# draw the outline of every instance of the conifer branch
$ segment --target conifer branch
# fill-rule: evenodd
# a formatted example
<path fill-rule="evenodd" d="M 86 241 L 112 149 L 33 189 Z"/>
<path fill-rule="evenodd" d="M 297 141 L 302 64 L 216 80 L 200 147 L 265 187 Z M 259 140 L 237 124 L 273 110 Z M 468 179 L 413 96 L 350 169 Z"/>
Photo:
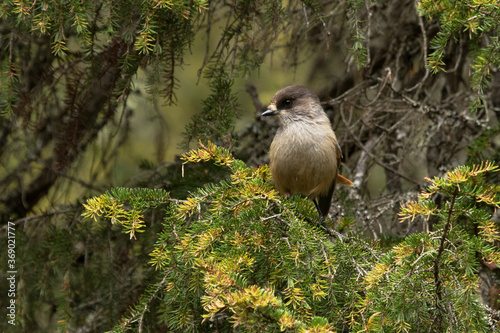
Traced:
<path fill-rule="evenodd" d="M 441 257 L 444 250 L 444 245 L 447 240 L 447 236 L 452 224 L 452 217 L 454 212 L 455 200 L 459 190 L 457 186 L 451 196 L 448 212 L 447 219 L 442 233 L 439 246 L 436 257 L 434 261 L 434 279 L 436 291 L 436 308 L 441 309 L 442 293 L 441 287 L 442 281 L 439 272 L 439 268 L 441 264 Z"/>

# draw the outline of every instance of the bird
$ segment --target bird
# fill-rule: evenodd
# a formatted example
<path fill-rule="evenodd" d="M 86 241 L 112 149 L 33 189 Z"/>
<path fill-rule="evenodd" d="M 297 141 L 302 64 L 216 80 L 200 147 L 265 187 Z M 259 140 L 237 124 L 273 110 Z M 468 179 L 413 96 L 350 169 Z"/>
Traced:
<path fill-rule="evenodd" d="M 341 163 L 342 151 L 328 118 L 317 95 L 306 87 L 298 85 L 293 85 L 282 88 L 274 95 L 267 109 L 260 116 L 272 116 L 278 119 L 279 127 L 271 144 L 269 152 L 271 176 L 277 190 L 286 198 L 296 195 L 304 196 L 313 201 L 319 215 L 320 224 L 328 230 L 324 221 L 329 211 L 331 204 L 331 200 L 337 184 L 352 186 L 352 182 L 339 174 Z"/>

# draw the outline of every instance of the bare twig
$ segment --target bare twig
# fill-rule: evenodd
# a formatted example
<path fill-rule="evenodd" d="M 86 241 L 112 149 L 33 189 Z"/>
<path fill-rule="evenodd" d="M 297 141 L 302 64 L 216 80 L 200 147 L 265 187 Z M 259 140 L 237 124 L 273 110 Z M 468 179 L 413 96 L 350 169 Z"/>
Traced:
<path fill-rule="evenodd" d="M 74 211 L 74 208 L 69 208 L 71 209 L 57 210 L 46 212 L 40 215 L 31 216 L 18 219 L 10 223 L 14 223 L 14 225 L 18 225 L 27 222 L 35 221 L 44 218 L 58 215 L 68 213 Z M 0 227 L 0 231 L 4 231 L 7 230 L 8 224 L 3 225 L 5 226 Z"/>
<path fill-rule="evenodd" d="M 439 270 L 441 256 L 444 251 L 444 245 L 447 239 L 447 234 L 450 229 L 451 225 L 451 221 L 454 210 L 455 199 L 458 194 L 458 186 L 452 195 L 446 224 L 443 230 L 443 235 L 442 233 L 440 245 L 434 263 L 434 280 L 436 287 L 436 306 L 439 310 L 440 306 L 439 302 L 442 300 L 441 280 Z"/>
<path fill-rule="evenodd" d="M 355 188 L 360 188 L 364 180 L 364 178 L 367 173 L 369 156 L 367 151 L 372 149 L 377 141 L 377 137 L 373 136 L 367 141 L 365 146 L 367 150 L 362 150 L 361 154 L 359 158 L 354 172 L 354 176 L 353 183 Z"/>
<path fill-rule="evenodd" d="M 343 107 L 342 104 L 340 108 L 340 113 L 347 130 L 352 138 L 353 138 L 356 144 L 364 151 L 378 164 L 387 170 L 412 183 L 416 185 L 420 185 L 420 183 L 413 179 L 403 174 L 385 163 L 372 153 L 366 146 L 362 144 L 360 140 L 352 131 L 350 127 L 345 118 Z"/>
<path fill-rule="evenodd" d="M 150 308 L 150 304 L 156 296 L 161 289 L 162 291 L 168 275 L 170 274 L 166 273 L 168 274 L 165 274 L 162 280 L 157 287 L 154 292 L 148 300 L 144 306 L 141 312 L 141 314 L 139 318 L 138 329 L 139 333 L 142 333 L 143 329 L 143 324 L 144 316 L 148 310 L 149 306 Z M 132 320 L 130 320 L 126 323 L 127 325 L 132 322 Z M 126 326 L 122 325 L 122 327 L 126 328 Z"/>
<path fill-rule="evenodd" d="M 279 214 L 275 214 L 264 218 L 265 217 L 260 217 L 260 219 L 262 222 L 266 221 L 270 219 L 276 218 L 282 215 L 282 213 L 277 213 Z"/>
<path fill-rule="evenodd" d="M 363 81 L 357 85 L 350 89 L 345 92 L 339 96 L 335 98 L 329 100 L 326 104 L 333 106 L 342 102 L 343 102 L 346 97 L 351 95 L 355 95 L 360 92 L 362 91 L 368 86 L 376 82 L 372 79 L 368 79 Z"/>
<path fill-rule="evenodd" d="M 385 77 L 383 78 L 376 95 L 366 106 L 370 106 L 374 104 L 377 101 L 385 87 L 387 83 L 390 79 L 392 76 L 392 72 L 390 68 L 391 67 L 388 67 L 385 69 L 386 73 Z"/>
<path fill-rule="evenodd" d="M 266 108 L 261 102 L 258 96 L 257 90 L 255 86 L 252 84 L 247 84 L 246 86 L 246 90 L 250 96 L 250 98 L 251 98 L 257 113 L 258 113 L 262 112 L 266 110 Z"/>
<path fill-rule="evenodd" d="M 365 5 L 367 12 L 367 25 L 366 29 L 367 29 L 365 40 L 366 40 L 366 65 L 370 67 L 371 59 L 370 46 L 371 26 L 371 20 L 372 16 L 371 5 L 372 5 L 371 0 L 365 0 Z"/>
<path fill-rule="evenodd" d="M 418 95 L 423 84 L 427 79 L 430 73 L 430 69 L 426 66 L 427 62 L 427 51 L 428 53 L 427 46 L 427 39 L 426 32 L 422 16 L 421 15 L 417 15 L 419 24 L 421 30 L 422 36 L 422 53 L 425 71 L 425 74 L 423 78 L 416 84 L 412 87 L 405 90 L 409 92 L 414 90 L 417 89 L 416 95 Z M 415 1 L 415 10 L 417 10 L 418 2 L 419 1 Z"/>

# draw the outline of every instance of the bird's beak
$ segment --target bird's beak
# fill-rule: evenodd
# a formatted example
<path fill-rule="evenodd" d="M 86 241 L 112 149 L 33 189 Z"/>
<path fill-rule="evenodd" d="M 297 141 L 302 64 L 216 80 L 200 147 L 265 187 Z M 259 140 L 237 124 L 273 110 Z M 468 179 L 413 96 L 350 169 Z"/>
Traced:
<path fill-rule="evenodd" d="M 275 105 L 274 104 L 270 104 L 272 105 L 269 105 L 267 110 L 262 113 L 261 116 L 274 116 L 279 114 L 279 110 L 277 110 Z"/>

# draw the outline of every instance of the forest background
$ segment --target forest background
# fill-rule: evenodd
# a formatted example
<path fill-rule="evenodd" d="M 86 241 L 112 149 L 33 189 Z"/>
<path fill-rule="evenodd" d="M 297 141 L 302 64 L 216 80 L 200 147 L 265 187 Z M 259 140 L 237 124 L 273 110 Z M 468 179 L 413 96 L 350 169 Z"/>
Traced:
<path fill-rule="evenodd" d="M 495 0 L 385 1 L 356 0 L 268 1 L 13 1 L 0 4 L 0 177 L 1 263 L 0 327 L 3 332 L 202 331 L 407 332 L 498 331 L 498 252 L 500 192 L 498 167 L 500 140 L 500 73 L 500 5 Z M 267 151 L 278 124 L 259 117 L 274 93 L 289 84 L 302 84 L 317 92 L 337 134 L 343 153 L 342 174 L 353 180 L 355 187 L 337 189 L 328 222 L 335 232 L 328 234 L 316 226 L 317 216 L 312 203 L 299 197 L 286 201 L 274 190 L 267 165 Z"/>

